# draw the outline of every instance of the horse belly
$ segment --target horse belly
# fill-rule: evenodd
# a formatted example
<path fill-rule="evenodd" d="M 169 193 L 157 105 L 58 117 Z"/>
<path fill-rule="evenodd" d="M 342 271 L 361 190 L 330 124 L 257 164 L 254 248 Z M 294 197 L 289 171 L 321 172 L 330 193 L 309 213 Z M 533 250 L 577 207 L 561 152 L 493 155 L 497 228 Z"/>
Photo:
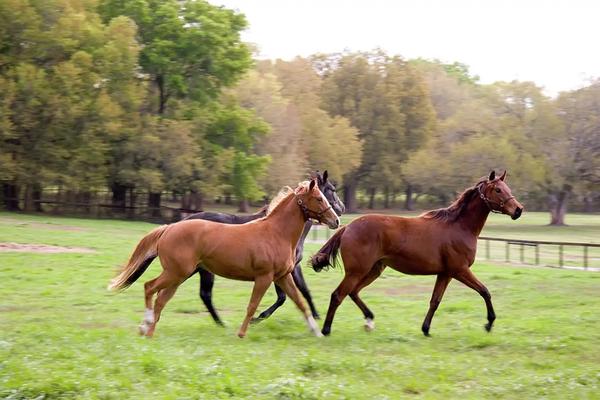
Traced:
<path fill-rule="evenodd" d="M 444 271 L 444 267 L 442 261 L 437 257 L 424 257 L 417 254 L 404 255 L 400 254 L 385 258 L 384 263 L 388 266 L 400 272 L 411 275 L 436 275 Z"/>
<path fill-rule="evenodd" d="M 202 260 L 202 266 L 209 271 L 216 275 L 229 279 L 245 281 L 253 281 L 256 276 L 255 272 L 250 265 L 241 265 L 237 263 L 229 263 L 221 261 L 217 262 L 210 260 Z"/>

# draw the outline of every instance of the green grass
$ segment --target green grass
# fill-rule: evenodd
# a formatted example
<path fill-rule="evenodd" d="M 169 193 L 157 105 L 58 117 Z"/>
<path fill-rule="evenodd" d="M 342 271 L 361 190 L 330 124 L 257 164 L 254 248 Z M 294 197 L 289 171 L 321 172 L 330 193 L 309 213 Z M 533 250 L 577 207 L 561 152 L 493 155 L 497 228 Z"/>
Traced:
<path fill-rule="evenodd" d="M 95 254 L 66 254 L 0 253 L 0 280 L 2 287 L 0 306 L 0 398 L 72 398 L 117 399 L 127 398 L 206 399 L 236 398 L 277 399 L 520 398 L 584 399 L 600 397 L 600 273 L 539 268 L 523 268 L 477 262 L 472 269 L 491 291 L 498 318 L 491 334 L 484 332 L 485 306 L 479 295 L 456 282 L 452 282 L 433 321 L 430 339 L 422 336 L 420 329 L 435 277 L 417 277 L 388 272 L 363 292 L 363 298 L 375 313 L 376 329 L 368 334 L 362 330 L 362 314 L 348 298 L 338 310 L 331 338 L 311 337 L 299 313 L 289 301 L 268 320 L 251 328 L 243 341 L 235 335 L 243 317 L 252 284 L 217 278 L 213 299 L 227 325 L 224 329 L 214 324 L 197 297 L 197 276 L 183 284 L 164 312 L 153 340 L 138 338 L 136 330 L 143 313 L 142 283 L 157 274 L 161 267 L 155 262 L 141 279 L 123 294 L 112 294 L 104 289 L 114 272 L 152 225 L 138 222 L 60 218 L 0 213 L 0 242 L 36 243 L 94 248 Z M 528 213 L 522 222 L 493 215 L 487 230 L 517 237 L 539 236 L 568 241 L 598 240 L 600 218 L 572 216 L 566 221 L 573 226 L 549 231 L 543 214 Z M 325 313 L 330 295 L 343 276 L 339 269 L 317 274 L 305 267 L 304 272 L 319 310 Z M 261 310 L 275 299 L 272 289 L 262 302 Z M 319 245 L 308 244 L 305 257 L 314 252 Z"/>

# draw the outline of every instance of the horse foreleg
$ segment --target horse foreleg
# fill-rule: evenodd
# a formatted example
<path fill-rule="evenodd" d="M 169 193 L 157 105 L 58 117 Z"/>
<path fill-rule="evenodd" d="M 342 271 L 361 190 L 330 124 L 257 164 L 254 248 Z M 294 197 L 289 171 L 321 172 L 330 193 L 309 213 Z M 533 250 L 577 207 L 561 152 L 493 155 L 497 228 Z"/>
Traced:
<path fill-rule="evenodd" d="M 304 303 L 297 288 L 291 275 L 292 274 L 287 274 L 276 282 L 285 292 L 292 300 L 300 310 L 303 314 L 308 325 L 310 330 L 317 336 L 322 336 L 317 324 L 311 313 Z"/>
<path fill-rule="evenodd" d="M 320 318 L 320 317 L 315 307 L 309 290 L 305 280 L 303 276 L 302 270 L 299 261 L 295 266 L 291 274 L 292 274 L 293 280 L 296 286 L 300 292 L 307 302 L 312 314 L 315 320 Z"/>
<path fill-rule="evenodd" d="M 272 275 L 267 275 L 265 276 L 260 276 L 255 278 L 254 285 L 250 300 L 248 305 L 247 310 L 246 316 L 238 332 L 238 337 L 242 338 L 245 337 L 249 324 L 262 298 L 270 285 L 272 281 Z"/>
<path fill-rule="evenodd" d="M 433 316 L 439 305 L 446 289 L 448 285 L 452 278 L 450 276 L 443 274 L 438 274 L 430 302 L 429 309 L 422 325 L 422 331 L 425 336 L 429 336 L 429 332 L 430 326 Z"/>
<path fill-rule="evenodd" d="M 277 295 L 277 298 L 274 304 L 264 311 L 256 318 L 252 318 L 251 323 L 257 323 L 271 316 L 273 312 L 283 305 L 286 299 L 286 294 L 276 283 L 275 287 Z"/>
<path fill-rule="evenodd" d="M 484 300 L 486 305 L 487 311 L 487 316 L 488 322 L 485 326 L 485 329 L 489 332 L 492 328 L 493 323 L 496 318 L 495 314 L 491 300 L 491 295 L 485 285 L 479 281 L 469 269 L 465 269 L 465 270 L 454 276 L 453 277 L 461 282 L 467 286 L 473 289 L 479 293 Z"/>
<path fill-rule="evenodd" d="M 199 294 L 201 299 L 205 305 L 211 316 L 216 323 L 224 327 L 224 325 L 212 303 L 212 292 L 214 284 L 214 274 L 206 270 L 201 266 L 198 272 L 200 276 L 200 287 Z"/>

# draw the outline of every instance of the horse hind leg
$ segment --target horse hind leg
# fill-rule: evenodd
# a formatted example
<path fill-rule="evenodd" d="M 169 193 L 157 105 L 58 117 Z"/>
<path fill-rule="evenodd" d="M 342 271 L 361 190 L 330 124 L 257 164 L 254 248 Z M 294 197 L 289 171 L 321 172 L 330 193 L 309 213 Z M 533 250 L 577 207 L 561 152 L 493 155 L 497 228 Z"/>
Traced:
<path fill-rule="evenodd" d="M 452 278 L 450 276 L 443 274 L 439 274 L 436 279 L 436 281 L 430 302 L 429 309 L 422 325 L 422 331 L 425 336 L 429 336 L 429 332 L 431 323 L 433 316 L 439 305 L 446 289 L 448 285 Z"/>
<path fill-rule="evenodd" d="M 377 262 L 369 272 L 359 283 L 349 295 L 350 297 L 363 313 L 365 319 L 365 323 L 364 327 L 367 332 L 371 331 L 375 328 L 374 319 L 374 315 L 364 302 L 359 296 L 359 292 L 363 289 L 369 285 L 379 277 L 385 268 L 382 262 Z"/>
<path fill-rule="evenodd" d="M 494 322 L 496 318 L 491 299 L 491 295 L 490 293 L 483 283 L 481 283 L 469 269 L 465 268 L 464 270 L 454 276 L 453 277 L 461 282 L 467 286 L 478 292 L 485 302 L 487 310 L 487 318 L 488 322 L 485 326 L 486 331 L 491 331 Z"/>
<path fill-rule="evenodd" d="M 154 294 L 166 286 L 167 275 L 164 272 L 157 277 L 149 281 L 145 282 L 144 286 L 145 302 L 145 308 L 144 317 L 141 324 L 139 326 L 139 334 L 144 336 L 147 335 L 150 326 L 154 324 L 155 320 L 154 316 L 153 301 Z"/>
<path fill-rule="evenodd" d="M 154 307 L 154 322 L 148 327 L 148 331 L 146 334 L 147 337 L 152 337 L 157 323 L 159 322 L 162 310 L 168 301 L 172 298 L 176 291 L 180 283 L 178 282 L 166 287 L 160 290 L 156 299 Z"/>
<path fill-rule="evenodd" d="M 307 308 L 302 299 L 299 291 L 295 284 L 291 274 L 288 274 L 283 277 L 277 281 L 277 283 L 293 301 L 303 314 L 305 318 L 307 324 L 310 330 L 318 337 L 322 336 L 317 324 L 312 314 L 308 308 Z"/>
<path fill-rule="evenodd" d="M 200 283 L 199 295 L 206 307 L 211 316 L 216 323 L 221 326 L 224 326 L 224 324 L 220 318 L 212 302 L 212 292 L 214 284 L 214 274 L 206 270 L 200 265 L 199 267 Z"/>
<path fill-rule="evenodd" d="M 356 286 L 360 281 L 362 277 L 349 272 L 331 295 L 330 303 L 322 330 L 323 335 L 328 336 L 331 332 L 331 328 L 336 310 L 345 298 Z"/>

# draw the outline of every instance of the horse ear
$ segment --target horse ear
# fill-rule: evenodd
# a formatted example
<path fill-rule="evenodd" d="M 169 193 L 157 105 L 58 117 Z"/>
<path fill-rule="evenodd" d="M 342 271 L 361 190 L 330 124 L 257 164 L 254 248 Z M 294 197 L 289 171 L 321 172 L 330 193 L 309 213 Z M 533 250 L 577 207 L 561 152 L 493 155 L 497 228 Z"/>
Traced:
<path fill-rule="evenodd" d="M 496 171 L 492 170 L 489 176 L 489 179 L 487 180 L 491 181 L 495 179 L 495 172 Z"/>
<path fill-rule="evenodd" d="M 328 178 L 328 172 L 329 171 L 325 170 L 322 177 L 322 182 L 325 183 L 327 182 Z"/>
<path fill-rule="evenodd" d="M 507 171 L 505 170 L 503 174 L 501 175 L 499 179 L 502 181 L 504 181 L 506 176 Z"/>
<path fill-rule="evenodd" d="M 315 186 L 316 182 L 316 180 L 312 179 L 314 180 L 311 180 L 309 187 L 309 191 L 312 191 Z"/>

